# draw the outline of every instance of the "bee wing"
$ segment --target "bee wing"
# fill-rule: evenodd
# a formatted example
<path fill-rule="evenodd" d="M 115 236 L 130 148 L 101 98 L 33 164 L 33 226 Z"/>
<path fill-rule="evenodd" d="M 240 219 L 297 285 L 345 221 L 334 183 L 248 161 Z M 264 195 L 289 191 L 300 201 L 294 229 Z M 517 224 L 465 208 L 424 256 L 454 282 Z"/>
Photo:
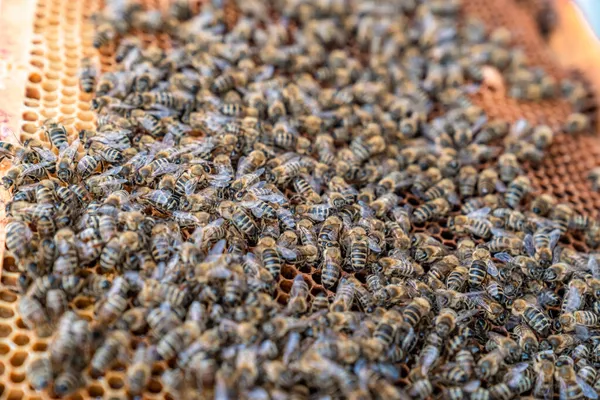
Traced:
<path fill-rule="evenodd" d="M 527 120 L 523 119 L 519 119 L 519 120 L 512 124 L 507 138 L 518 139 L 522 138 L 527 135 L 530 130 L 531 126 Z"/>
<path fill-rule="evenodd" d="M 109 186 L 118 185 L 122 183 L 126 183 L 128 181 L 125 179 L 109 179 L 111 180 L 106 180 L 99 183 L 98 182 L 98 186 L 102 187 Z"/>
<path fill-rule="evenodd" d="M 115 166 L 117 167 L 112 167 L 103 172 L 98 176 L 100 176 L 104 177 L 105 176 L 114 176 L 119 174 L 122 169 L 122 167 L 120 166 Z"/>
<path fill-rule="evenodd" d="M 476 120 L 472 127 L 473 134 L 477 134 L 485 125 L 487 123 L 488 119 L 487 115 L 482 115 Z"/>
<path fill-rule="evenodd" d="M 72 161 L 77 153 L 77 151 L 80 145 L 80 140 L 76 139 L 68 146 L 62 149 L 59 154 L 59 158 L 67 158 L 68 160 Z"/>
<path fill-rule="evenodd" d="M 174 212 L 173 213 L 173 217 L 174 216 L 180 220 L 193 225 L 198 225 L 200 222 L 198 218 L 191 213 L 188 212 L 176 211 Z M 171 196 L 170 192 L 166 192 Z"/>
<path fill-rule="evenodd" d="M 259 82 L 270 79 L 273 75 L 275 69 L 273 65 L 266 65 L 262 67 L 261 67 L 259 72 L 254 76 L 254 80 L 255 82 Z"/>
<path fill-rule="evenodd" d="M 587 327 L 580 325 L 576 325 L 575 327 L 575 331 L 576 337 L 580 340 L 585 341 L 589 339 L 591 335 Z"/>
<path fill-rule="evenodd" d="M 466 392 L 470 393 L 474 392 L 478 389 L 479 389 L 481 385 L 481 381 L 477 380 L 475 380 L 470 382 L 469 382 L 463 387 Z"/>
<path fill-rule="evenodd" d="M 550 242 L 549 247 L 552 249 L 554 249 L 559 240 L 561 236 L 561 233 L 559 229 L 554 229 L 550 234 Z"/>
<path fill-rule="evenodd" d="M 488 274 L 494 277 L 497 277 L 499 273 L 498 269 L 497 268 L 492 260 L 488 260 L 487 263 L 487 270 Z"/>
<path fill-rule="evenodd" d="M 263 210 L 259 207 L 258 208 L 259 202 L 256 200 L 248 200 L 250 201 L 245 201 L 238 203 L 243 207 L 251 210 L 254 215 L 258 218 L 261 218 L 264 214 Z"/>
<path fill-rule="evenodd" d="M 213 245 L 208 254 L 210 256 L 219 255 L 223 254 L 226 248 L 227 243 L 227 239 L 221 239 Z"/>
<path fill-rule="evenodd" d="M 196 189 L 199 178 L 195 177 L 190 179 L 184 184 L 185 195 L 190 195 L 194 193 Z"/>
<path fill-rule="evenodd" d="M 174 172 L 181 168 L 181 166 L 177 164 L 173 163 L 167 163 L 169 164 L 162 165 L 154 170 L 151 175 L 152 177 L 156 177 L 162 175 L 175 173 Z"/>
<path fill-rule="evenodd" d="M 227 172 L 220 172 L 219 174 L 213 175 L 208 175 L 210 181 L 212 186 L 221 187 L 227 187 L 229 183 L 232 179 L 232 175 Z"/>
<path fill-rule="evenodd" d="M 360 211 L 361 217 L 366 218 L 368 218 L 374 216 L 375 214 L 374 210 L 370 207 L 363 201 L 358 201 L 358 203 L 360 207 Z"/>
<path fill-rule="evenodd" d="M 489 207 L 483 207 L 483 208 L 470 212 L 472 213 L 467 214 L 467 217 L 472 218 L 478 219 L 485 218 L 490 214 L 491 208 Z"/>
<path fill-rule="evenodd" d="M 457 322 L 460 322 L 469 319 L 480 312 L 480 310 L 474 309 L 472 310 L 467 310 L 462 312 L 457 315 Z"/>
<path fill-rule="evenodd" d="M 578 384 L 581 388 L 585 397 L 591 399 L 598 399 L 598 395 L 597 391 L 584 380 L 580 376 L 576 375 L 576 380 Z"/>
<path fill-rule="evenodd" d="M 498 228 L 492 228 L 491 231 L 494 236 L 507 237 L 517 238 L 518 237 L 515 233 L 508 231 L 504 229 Z"/>
<path fill-rule="evenodd" d="M 280 246 L 276 246 L 277 249 L 280 255 L 287 260 L 293 260 L 297 259 L 298 255 L 296 251 Z"/>
<path fill-rule="evenodd" d="M 379 253 L 383 251 L 383 250 L 375 240 L 369 237 L 370 238 L 367 238 L 368 245 L 370 250 L 374 252 Z"/>
<path fill-rule="evenodd" d="M 598 266 L 598 262 L 596 258 L 593 254 L 591 254 L 588 259 L 587 268 L 590 272 L 594 278 L 599 278 L 600 274 L 600 272 Z"/>
<path fill-rule="evenodd" d="M 513 257 L 509 254 L 505 252 L 500 252 L 502 253 L 497 253 L 493 256 L 496 258 L 501 261 L 506 263 L 510 263 L 513 259 Z"/>
<path fill-rule="evenodd" d="M 283 204 L 287 202 L 287 200 L 283 195 L 275 193 L 267 195 L 257 195 L 257 197 L 261 200 L 273 203 L 279 204 Z"/>
<path fill-rule="evenodd" d="M 578 310 L 581 305 L 582 301 L 582 297 L 578 291 L 574 286 L 570 286 L 567 295 L 567 301 L 565 306 L 565 310 L 566 312 L 570 312 Z"/>
<path fill-rule="evenodd" d="M 26 176 L 30 174 L 34 173 L 40 170 L 45 168 L 47 166 L 44 164 L 40 163 L 38 164 L 33 164 L 23 169 L 22 173 L 21 171 L 21 176 Z"/>
<path fill-rule="evenodd" d="M 536 253 L 532 234 L 528 234 L 524 237 L 523 242 L 524 248 L 529 256 L 533 257 Z"/>
<path fill-rule="evenodd" d="M 53 163 L 57 162 L 57 158 L 56 156 L 51 150 L 44 148 L 39 147 L 35 147 L 34 149 L 38 154 L 44 162 Z"/>
<path fill-rule="evenodd" d="M 169 198 L 171 195 L 170 191 L 157 189 L 158 190 L 153 190 L 150 192 L 146 194 L 142 195 L 142 198 L 147 199 L 153 201 L 158 201 L 162 199 L 160 198 Z"/>
<path fill-rule="evenodd" d="M 501 180 L 497 180 L 495 184 L 495 188 L 498 193 L 505 193 L 507 189 L 506 185 Z"/>
<path fill-rule="evenodd" d="M 446 193 L 446 198 L 450 204 L 455 205 L 459 205 L 461 204 L 460 199 L 456 192 L 453 191 L 451 192 Z"/>
<path fill-rule="evenodd" d="M 562 250 L 562 248 L 557 246 L 557 247 L 554 248 L 553 253 L 553 258 L 552 263 L 556 263 L 560 262 L 560 258 Z"/>

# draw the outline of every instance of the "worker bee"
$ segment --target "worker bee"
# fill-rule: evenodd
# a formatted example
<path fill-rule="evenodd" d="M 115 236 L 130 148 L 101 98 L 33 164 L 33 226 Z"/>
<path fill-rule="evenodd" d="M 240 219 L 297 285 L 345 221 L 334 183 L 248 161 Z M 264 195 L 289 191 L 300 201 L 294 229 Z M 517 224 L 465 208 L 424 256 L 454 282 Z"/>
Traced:
<path fill-rule="evenodd" d="M 589 130 L 591 126 L 590 118 L 586 114 L 582 113 L 573 113 L 568 116 L 563 128 L 565 132 L 571 134 L 580 133 Z"/>
<path fill-rule="evenodd" d="M 327 288 L 332 288 L 337 282 L 340 276 L 341 272 L 341 268 L 342 256 L 339 247 L 329 247 L 323 250 L 323 264 L 321 272 L 321 278 L 323 285 Z"/>
<path fill-rule="evenodd" d="M 122 331 L 113 331 L 111 334 L 97 350 L 92 358 L 90 363 L 93 373 L 98 375 L 102 374 L 124 355 L 128 349 L 130 340 L 128 334 Z"/>
<path fill-rule="evenodd" d="M 535 331 L 543 337 L 547 336 L 551 326 L 550 319 L 535 305 L 523 299 L 517 299 L 513 301 L 512 312 L 515 315 L 521 316 L 528 325 Z"/>
<path fill-rule="evenodd" d="M 541 194 L 534 199 L 531 204 L 530 208 L 532 212 L 540 216 L 544 217 L 549 214 L 556 204 L 556 199 L 552 195 L 548 194 Z"/>
<path fill-rule="evenodd" d="M 476 237 L 487 238 L 492 237 L 492 224 L 485 217 L 489 211 L 489 209 L 482 209 L 473 212 L 466 216 L 462 215 L 448 218 L 448 223 L 447 221 L 448 228 L 457 233 L 469 233 Z"/>
<path fill-rule="evenodd" d="M 301 314 L 307 311 L 308 307 L 308 301 L 309 287 L 302 276 L 303 275 L 297 275 L 294 279 L 291 289 L 290 294 L 290 298 L 287 307 L 287 311 L 293 314 Z"/>
<path fill-rule="evenodd" d="M 53 377 L 52 366 L 50 359 L 47 355 L 39 355 L 33 360 L 28 364 L 26 372 L 29 381 L 33 387 L 37 390 L 42 390 L 48 387 L 52 381 Z"/>
<path fill-rule="evenodd" d="M 561 233 L 559 229 L 550 228 L 541 228 L 536 231 L 533 236 L 529 235 L 524 238 L 524 245 L 529 254 L 534 256 L 535 260 L 543 267 L 547 266 L 551 263 L 553 256 L 553 251 L 560 237 Z"/>
<path fill-rule="evenodd" d="M 458 176 L 458 181 L 459 191 L 460 195 L 464 198 L 473 196 L 475 192 L 475 188 L 477 183 L 478 177 L 476 169 L 472 165 L 467 165 L 460 168 Z"/>
<path fill-rule="evenodd" d="M 475 287 L 480 286 L 485 279 L 488 273 L 493 276 L 498 276 L 498 271 L 494 263 L 491 259 L 490 251 L 482 248 L 477 248 L 472 254 L 472 260 L 469 270 L 468 282 L 470 286 Z"/>
<path fill-rule="evenodd" d="M 415 223 L 422 223 L 426 221 L 443 217 L 450 211 L 450 205 L 445 198 L 439 198 L 427 202 L 421 206 L 414 210 L 412 217 Z"/>
<path fill-rule="evenodd" d="M 518 161 L 516 155 L 512 153 L 504 153 L 498 158 L 498 163 L 499 177 L 504 183 L 508 183 L 513 181 L 522 171 Z"/>
<path fill-rule="evenodd" d="M 521 175 L 516 178 L 509 184 L 505 194 L 505 200 L 508 205 L 513 208 L 516 208 L 521 201 L 525 195 L 531 191 L 531 185 L 530 180 L 526 177 Z"/>

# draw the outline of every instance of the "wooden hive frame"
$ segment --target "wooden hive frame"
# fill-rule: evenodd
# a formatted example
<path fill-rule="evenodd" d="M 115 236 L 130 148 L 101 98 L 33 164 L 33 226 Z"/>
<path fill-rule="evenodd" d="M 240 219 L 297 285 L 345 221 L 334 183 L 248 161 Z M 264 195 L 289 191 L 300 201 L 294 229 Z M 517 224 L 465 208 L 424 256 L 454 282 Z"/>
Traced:
<path fill-rule="evenodd" d="M 83 93 L 79 88 L 77 77 L 80 59 L 98 53 L 92 46 L 93 26 L 89 17 L 102 6 L 102 0 L 2 0 L 0 4 L 0 122 L 24 138 L 40 137 L 39 126 L 48 118 L 64 118 L 70 135 L 81 129 L 94 127 L 95 116 L 90 110 L 91 95 Z M 600 74 L 593 75 L 593 70 L 600 62 L 600 45 L 572 4 L 565 0 L 556 0 L 556 8 L 560 16 L 558 25 L 550 40 L 551 47 L 538 36 L 530 4 L 524 0 L 464 0 L 466 14 L 479 17 L 490 27 L 505 25 L 514 33 L 517 44 L 525 50 L 532 63 L 540 65 L 557 77 L 564 76 L 569 68 L 576 67 L 582 70 L 594 88 L 596 95 L 600 95 Z M 13 292 L 18 275 L 13 260 L 3 254 L 0 258 L 0 399 L 51 399 L 50 393 L 36 393 L 26 381 L 25 368 L 36 352 L 45 350 L 50 340 L 39 338 L 25 327 L 17 312 L 18 295 Z M 536 190 L 552 193 L 563 201 L 569 202 L 580 212 L 598 217 L 600 209 L 600 195 L 593 192 L 585 177 L 588 170 L 600 164 L 600 143 L 595 135 L 582 135 L 575 137 L 559 135 L 542 166 L 528 171 Z M 485 89 L 473 100 L 494 117 L 502 117 L 512 121 L 524 117 L 559 128 L 569 112 L 569 106 L 561 100 L 547 101 L 539 104 L 523 103 L 507 98 L 501 86 Z M 101 379 L 93 381 L 88 375 L 86 387 L 70 398 L 77 399 L 100 397 L 111 398 L 127 398 L 123 366 L 117 366 Z M 292 279 L 298 274 L 305 274 L 314 290 L 323 290 L 315 270 L 301 271 L 288 267 L 283 270 L 279 286 L 279 301 L 286 302 Z M 154 367 L 152 380 L 143 398 L 155 399 L 168 397 L 161 385 L 158 374 L 166 367 L 159 363 Z M 443 224 L 428 224 L 417 229 L 428 231 L 449 245 L 453 245 L 453 237 Z M 0 189 L 0 253 L 4 252 L 4 205 L 10 195 Z M 92 319 L 93 305 L 83 297 L 73 301 L 74 310 Z M 110 70 L 113 65 L 111 49 L 106 49 L 99 53 L 103 71 Z M 570 237 L 565 240 L 577 250 L 588 251 L 582 237 Z M 144 0 L 149 7 L 166 9 L 169 0 Z M 144 37 L 148 42 L 157 40 L 159 44 L 168 45 L 168 37 Z M 0 175 L 9 167 L 6 159 L 0 166 Z M 15 137 L 8 136 L 1 140 L 17 141 Z M 228 19 L 235 19 L 235 13 L 228 12 Z"/>

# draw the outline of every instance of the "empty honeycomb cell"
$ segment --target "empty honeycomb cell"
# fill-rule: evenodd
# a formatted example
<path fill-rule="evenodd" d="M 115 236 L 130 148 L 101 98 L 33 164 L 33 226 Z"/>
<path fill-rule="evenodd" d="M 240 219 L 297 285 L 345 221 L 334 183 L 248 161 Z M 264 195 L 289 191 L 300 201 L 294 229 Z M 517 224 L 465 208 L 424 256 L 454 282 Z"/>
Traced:
<path fill-rule="evenodd" d="M 283 292 L 288 293 L 290 292 L 292 284 L 293 281 L 289 280 L 282 279 L 279 283 L 279 287 Z"/>
<path fill-rule="evenodd" d="M 0 291 L 0 301 L 7 303 L 14 303 L 17 299 L 17 295 L 7 290 L 4 290 Z"/>
<path fill-rule="evenodd" d="M 109 386 L 113 389 L 120 389 L 124 387 L 124 382 L 122 378 L 118 376 L 112 376 L 107 379 L 107 381 Z"/>
<path fill-rule="evenodd" d="M 28 121 L 37 121 L 38 117 L 38 114 L 32 111 L 25 111 L 22 115 L 23 120 Z"/>
<path fill-rule="evenodd" d="M 4 285 L 10 287 L 16 288 L 17 286 L 17 281 L 19 279 L 15 276 L 9 276 L 8 274 L 4 274 L 0 279 L 0 282 Z"/>
<path fill-rule="evenodd" d="M 87 389 L 87 393 L 88 393 L 90 397 L 95 398 L 101 397 L 105 394 L 104 389 L 101 385 L 95 384 L 91 384 Z"/>
<path fill-rule="evenodd" d="M 54 93 L 48 93 L 50 94 L 46 94 L 42 97 L 42 101 L 46 103 L 54 103 L 58 101 L 58 95 Z"/>
<path fill-rule="evenodd" d="M 1 323 L 0 326 L 0 337 L 4 338 L 8 336 L 12 333 L 13 330 L 11 326 L 7 324 Z"/>
<path fill-rule="evenodd" d="M 28 329 L 21 318 L 17 318 L 16 322 L 15 320 L 16 326 L 20 329 Z"/>
<path fill-rule="evenodd" d="M 32 346 L 33 351 L 38 352 L 42 352 L 46 351 L 47 347 L 48 347 L 47 343 L 40 341 L 36 341 Z"/>
<path fill-rule="evenodd" d="M 59 79 L 60 78 L 60 74 L 55 71 L 46 71 L 44 75 L 45 78 L 49 80 L 53 80 L 54 81 Z"/>
<path fill-rule="evenodd" d="M 16 345 L 20 346 L 24 346 L 30 343 L 30 338 L 26 335 L 22 334 L 18 334 L 13 337 L 13 341 Z"/>
<path fill-rule="evenodd" d="M 10 359 L 10 364 L 14 367 L 20 367 L 24 363 L 27 358 L 28 354 L 26 352 L 22 351 L 17 351 Z"/>
<path fill-rule="evenodd" d="M 76 77 L 67 77 L 62 79 L 62 84 L 69 87 L 70 88 L 65 88 L 65 90 L 73 91 L 72 95 L 76 94 L 75 93 L 72 88 L 77 86 L 78 84 L 78 78 Z"/>
<path fill-rule="evenodd" d="M 6 399 L 9 400 L 19 400 L 23 398 L 24 394 L 25 393 L 21 390 L 13 389 L 9 391 L 7 396 Z"/>
<path fill-rule="evenodd" d="M 89 297 L 79 296 L 74 299 L 73 301 L 73 305 L 76 309 L 80 310 L 84 310 L 92 306 L 93 305 L 92 301 Z"/>
<path fill-rule="evenodd" d="M 277 302 L 282 305 L 287 305 L 289 299 L 289 295 L 284 293 L 280 293 L 276 299 Z"/>
<path fill-rule="evenodd" d="M 292 279 L 295 277 L 296 273 L 295 269 L 291 266 L 286 264 L 287 265 L 283 265 L 281 269 L 281 276 L 282 276 L 287 279 Z"/>
<path fill-rule="evenodd" d="M 61 106 L 60 109 L 61 114 L 68 116 L 70 116 L 75 113 L 75 108 L 73 107 L 65 106 Z"/>
<path fill-rule="evenodd" d="M 160 393 L 162 390 L 162 385 L 159 380 L 153 379 L 151 379 L 147 387 L 149 392 L 156 394 Z"/>
<path fill-rule="evenodd" d="M 42 83 L 42 89 L 47 92 L 55 92 L 58 88 L 58 83 L 51 81 L 46 81 Z"/>
<path fill-rule="evenodd" d="M 63 96 L 61 99 L 61 103 L 67 105 L 74 105 L 77 101 L 74 97 L 68 96 Z"/>
<path fill-rule="evenodd" d="M 40 95 L 39 89 L 36 87 L 27 86 L 25 95 L 26 97 L 31 99 L 40 100 L 41 96 Z"/>
<path fill-rule="evenodd" d="M 14 372 L 10 374 L 10 378 L 11 382 L 19 384 L 17 383 L 19 383 L 23 382 L 25 379 L 25 375 L 24 373 L 20 373 Z"/>
<path fill-rule="evenodd" d="M 0 319 L 11 319 L 14 315 L 15 314 L 13 310 L 11 308 L 4 306 L 0 306 Z"/>

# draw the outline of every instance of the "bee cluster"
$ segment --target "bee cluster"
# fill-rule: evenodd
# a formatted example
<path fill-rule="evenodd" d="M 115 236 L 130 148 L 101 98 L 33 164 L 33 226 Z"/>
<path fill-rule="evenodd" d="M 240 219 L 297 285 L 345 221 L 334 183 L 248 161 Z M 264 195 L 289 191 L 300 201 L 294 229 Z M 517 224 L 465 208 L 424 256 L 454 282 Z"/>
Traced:
<path fill-rule="evenodd" d="M 580 82 L 560 81 L 529 65 L 524 54 L 511 47 L 511 33 L 502 27 L 489 33 L 479 20 L 461 17 L 461 1 L 254 0 L 238 2 L 240 18 L 228 27 L 221 3 L 205 4 L 196 15 L 185 1 L 175 1 L 167 14 L 143 9 L 137 2 L 111 2 L 97 19 L 96 48 L 116 46 L 117 70 L 97 76 L 92 59 L 85 60 L 81 73 L 81 90 L 94 93 L 93 107 L 98 113 L 96 130 L 83 130 L 73 140 L 59 121 L 47 121 L 43 128 L 49 142 L 29 140 L 20 145 L 1 143 L 2 154 L 15 164 L 1 180 L 13 197 L 7 207 L 6 246 L 21 272 L 19 313 L 26 326 L 51 339 L 48 349 L 27 362 L 27 377 L 33 387 L 66 397 L 86 384 L 82 369 L 97 379 L 117 364 L 125 365 L 127 392 L 140 397 L 151 379 L 153 362 L 168 361 L 160 380 L 174 398 L 387 398 L 509 399 L 528 394 L 540 398 L 598 398 L 600 355 L 600 274 L 597 257 L 561 246 L 560 238 L 569 232 L 582 231 L 590 248 L 600 246 L 600 225 L 547 194 L 534 195 L 523 165 L 539 165 L 555 134 L 582 134 L 592 129 L 589 115 L 575 111 L 560 128 L 490 118 L 469 99 L 484 83 L 483 67 L 497 70 L 510 85 L 510 95 L 532 101 L 565 96 L 577 111 L 588 93 Z M 175 46 L 167 51 L 141 43 L 130 31 L 169 33 Z M 447 225 L 458 245 L 448 246 L 420 228 L 432 222 Z M 90 322 L 69 308 L 72 299 L 84 296 L 95 301 L 95 318 Z"/>

